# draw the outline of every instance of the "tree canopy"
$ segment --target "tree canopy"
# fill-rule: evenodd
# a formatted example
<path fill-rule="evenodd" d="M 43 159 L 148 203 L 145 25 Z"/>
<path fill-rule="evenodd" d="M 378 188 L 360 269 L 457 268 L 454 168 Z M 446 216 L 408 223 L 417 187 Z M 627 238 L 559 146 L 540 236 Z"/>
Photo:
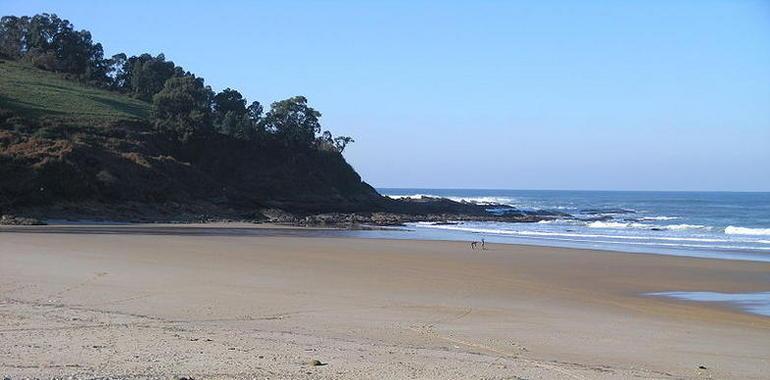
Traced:
<path fill-rule="evenodd" d="M 107 76 L 106 63 L 103 57 L 103 49 L 101 44 L 93 42 L 90 32 L 84 30 L 76 31 L 70 22 L 55 15 L 43 13 L 30 17 L 3 16 L 0 20 L 0 55 L 12 59 L 24 59 L 43 69 L 73 74 L 90 81 L 103 82 Z"/>
<path fill-rule="evenodd" d="M 327 131 L 321 134 L 320 112 L 309 106 L 305 96 L 297 96 L 272 103 L 270 109 L 265 113 L 262 105 L 256 101 L 250 102 L 238 91 L 229 87 L 216 94 L 206 86 L 202 77 L 198 77 L 169 60 L 162 53 L 154 56 L 148 53 L 131 56 L 121 53 L 105 59 L 102 45 L 93 41 L 91 33 L 85 30 L 77 31 L 69 21 L 54 14 L 43 13 L 30 17 L 5 16 L 0 19 L 0 57 L 28 62 L 42 69 L 66 74 L 72 78 L 153 103 L 152 119 L 157 128 L 186 140 L 195 135 L 214 131 L 243 140 L 279 143 L 287 147 L 302 148 L 315 148 L 342 152 L 353 139 L 345 136 L 334 137 Z"/>
<path fill-rule="evenodd" d="M 166 81 L 162 90 L 153 96 L 153 115 L 157 128 L 174 134 L 182 140 L 186 140 L 207 130 L 210 123 L 210 116 L 211 92 L 210 88 L 204 87 L 202 79 L 188 76 L 170 78 Z"/>
<path fill-rule="evenodd" d="M 272 103 L 270 111 L 265 116 L 265 126 L 267 131 L 273 133 L 286 143 L 291 145 L 308 146 L 314 141 L 316 134 L 320 132 L 321 128 L 319 120 L 322 114 L 307 105 L 307 99 L 303 96 L 296 96 L 291 98 Z"/>

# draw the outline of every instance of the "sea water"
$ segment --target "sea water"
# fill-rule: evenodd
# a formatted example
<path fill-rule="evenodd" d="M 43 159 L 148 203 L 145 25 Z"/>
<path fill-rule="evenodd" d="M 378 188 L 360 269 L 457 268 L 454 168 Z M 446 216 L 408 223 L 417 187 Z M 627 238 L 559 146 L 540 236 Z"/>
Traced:
<path fill-rule="evenodd" d="M 431 196 L 486 205 L 501 204 L 529 211 L 553 211 L 566 214 L 562 217 L 536 223 L 475 222 L 456 221 L 452 224 L 414 223 L 407 225 L 415 238 L 458 240 L 485 240 L 493 242 L 584 248 L 711 258 L 747 260 L 770 262 L 770 193 L 726 192 L 666 192 L 490 190 L 435 189 L 380 188 L 380 193 L 393 198 Z"/>
<path fill-rule="evenodd" d="M 689 292 L 681 291 L 674 291 L 670 292 L 663 292 L 649 293 L 646 295 L 667 297 L 682 300 L 701 302 L 722 303 L 734 306 L 751 313 L 760 315 L 770 317 L 770 292 L 742 293 L 726 293 L 702 291 Z"/>

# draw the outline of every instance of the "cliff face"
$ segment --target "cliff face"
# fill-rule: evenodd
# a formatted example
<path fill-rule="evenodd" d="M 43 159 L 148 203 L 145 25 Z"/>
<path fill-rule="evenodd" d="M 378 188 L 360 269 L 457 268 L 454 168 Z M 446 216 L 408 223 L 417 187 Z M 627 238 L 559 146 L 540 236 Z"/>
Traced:
<path fill-rule="evenodd" d="M 18 62 L 0 60 L 0 224 L 33 224 L 35 219 L 81 219 L 123 221 L 201 221 L 222 219 L 261 220 L 310 224 L 395 224 L 418 220 L 467 219 L 533 221 L 542 217 L 511 210 L 504 215 L 490 215 L 484 206 L 441 199 L 395 200 L 381 196 L 359 176 L 338 151 L 322 144 L 294 146 L 270 136 L 246 140 L 211 131 L 182 140 L 158 131 L 150 122 L 151 104 L 113 92 L 87 86 L 61 75 L 37 69 Z"/>
<path fill-rule="evenodd" d="M 225 216 L 245 217 L 263 208 L 276 208 L 303 213 L 334 211 L 352 212 L 372 209 L 382 202 L 382 197 L 371 187 L 365 183 L 338 152 L 315 150 L 294 151 L 283 147 L 247 143 L 227 136 L 215 134 L 183 144 L 155 133 L 145 122 L 115 122 L 83 128 L 56 124 L 44 126 L 6 114 L 0 122 L 0 211 L 47 210 L 47 217 L 110 214 L 118 218 L 150 217 L 155 213 L 189 212 Z"/>
<path fill-rule="evenodd" d="M 296 213 L 364 211 L 379 207 L 384 200 L 373 188 L 366 184 L 337 151 L 312 147 L 297 148 L 270 141 L 248 141 L 213 132 L 183 142 L 157 131 L 148 119 L 151 108 L 150 104 L 113 92 L 82 84 L 63 75 L 41 70 L 19 62 L 0 60 L 0 214 L 20 213 L 43 217 L 94 217 L 118 219 L 174 219 L 183 214 L 260 219 L 259 209 L 276 208 Z"/>

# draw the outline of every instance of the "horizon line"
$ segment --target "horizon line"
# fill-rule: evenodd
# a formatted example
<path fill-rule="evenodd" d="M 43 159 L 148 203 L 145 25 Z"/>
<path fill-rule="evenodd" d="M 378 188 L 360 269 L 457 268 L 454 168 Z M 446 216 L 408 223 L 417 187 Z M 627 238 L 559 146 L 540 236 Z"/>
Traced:
<path fill-rule="evenodd" d="M 683 193 L 690 192 L 713 193 L 770 193 L 770 190 L 620 190 L 616 189 L 612 190 L 602 189 L 546 189 L 524 188 L 493 188 L 471 187 L 411 187 L 377 186 L 371 185 L 377 190 L 381 189 L 392 190 L 396 189 L 411 190 L 475 190 L 498 191 L 566 191 L 589 192 L 673 192 Z"/>

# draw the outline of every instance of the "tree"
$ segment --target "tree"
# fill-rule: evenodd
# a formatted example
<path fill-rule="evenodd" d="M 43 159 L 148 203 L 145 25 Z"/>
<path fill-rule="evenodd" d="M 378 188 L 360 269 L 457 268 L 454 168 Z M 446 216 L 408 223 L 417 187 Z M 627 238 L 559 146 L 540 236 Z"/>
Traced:
<path fill-rule="evenodd" d="M 28 27 L 29 19 L 28 17 L 5 16 L 0 19 L 0 56 L 12 59 L 18 59 L 22 57 L 25 52 L 24 36 Z"/>
<path fill-rule="evenodd" d="M 203 79 L 191 76 L 169 78 L 165 83 L 163 89 L 153 97 L 153 117 L 156 127 L 161 130 L 173 134 L 182 141 L 187 141 L 192 137 L 206 131 L 210 128 L 211 90 L 203 85 Z"/>
<path fill-rule="evenodd" d="M 275 134 L 278 139 L 287 145 L 307 147 L 311 145 L 315 139 L 316 133 L 320 132 L 321 128 L 319 120 L 321 113 L 312 108 L 307 105 L 307 99 L 302 96 L 296 96 L 291 98 L 273 103 L 269 112 L 265 115 L 264 124 L 267 131 Z"/>
<path fill-rule="evenodd" d="M 128 59 L 125 53 L 120 53 L 115 55 L 114 55 L 106 62 L 107 68 L 107 74 L 109 78 L 109 87 L 113 90 L 121 90 L 126 88 L 126 75 L 125 71 L 126 65 Z"/>
<path fill-rule="evenodd" d="M 227 88 L 214 96 L 212 105 L 213 111 L 213 116 L 215 128 L 222 133 L 231 136 L 242 139 L 252 140 L 257 138 L 260 133 L 261 106 L 258 102 L 254 102 L 248 107 L 246 107 L 247 101 L 237 90 Z"/>
<path fill-rule="evenodd" d="M 352 138 L 347 136 L 339 136 L 333 139 L 336 150 L 340 153 L 343 153 L 344 150 L 348 144 L 355 142 L 356 141 Z"/>
<path fill-rule="evenodd" d="M 109 82 L 107 61 L 103 57 L 103 49 L 101 44 L 93 42 L 90 32 L 83 30 L 77 32 L 69 21 L 61 19 L 56 15 L 43 13 L 30 17 L 23 17 L 7 16 L 0 19 L 0 55 L 13 59 L 23 58 L 40 68 L 48 70 L 74 74 L 79 78 L 101 85 L 105 85 Z"/>
<path fill-rule="evenodd" d="M 171 61 L 166 61 L 165 57 L 162 53 L 155 57 L 145 53 L 139 56 L 133 56 L 129 58 L 123 68 L 124 76 L 121 78 L 127 91 L 132 95 L 140 99 L 148 101 L 152 100 L 153 96 L 162 90 L 166 81 L 173 76 L 183 76 L 185 74 L 182 68 L 178 67 Z"/>
<path fill-rule="evenodd" d="M 50 14 L 44 13 L 35 15 L 30 19 L 24 38 L 28 50 L 37 49 L 44 51 L 54 50 L 54 46 L 53 42 L 56 35 L 69 26 L 69 22 L 62 20 L 55 14 Z"/>
<path fill-rule="evenodd" d="M 261 122 L 262 120 L 263 106 L 257 101 L 253 101 L 247 108 L 247 113 L 249 118 L 253 123 L 257 124 Z"/>
<path fill-rule="evenodd" d="M 222 133 L 239 139 L 250 140 L 254 139 L 256 136 L 252 123 L 246 114 L 232 111 L 228 111 L 217 123 L 216 128 Z"/>
<path fill-rule="evenodd" d="M 323 150 L 334 151 L 340 153 L 342 153 L 348 144 L 354 142 L 354 141 L 351 137 L 343 136 L 334 137 L 330 131 L 324 131 L 316 140 L 316 144 L 319 149 Z"/>
<path fill-rule="evenodd" d="M 233 112 L 237 113 L 246 114 L 247 111 L 246 106 L 246 101 L 240 93 L 236 90 L 226 88 L 226 89 L 215 95 L 213 102 L 213 109 L 215 114 L 222 117 L 229 112 Z"/>

